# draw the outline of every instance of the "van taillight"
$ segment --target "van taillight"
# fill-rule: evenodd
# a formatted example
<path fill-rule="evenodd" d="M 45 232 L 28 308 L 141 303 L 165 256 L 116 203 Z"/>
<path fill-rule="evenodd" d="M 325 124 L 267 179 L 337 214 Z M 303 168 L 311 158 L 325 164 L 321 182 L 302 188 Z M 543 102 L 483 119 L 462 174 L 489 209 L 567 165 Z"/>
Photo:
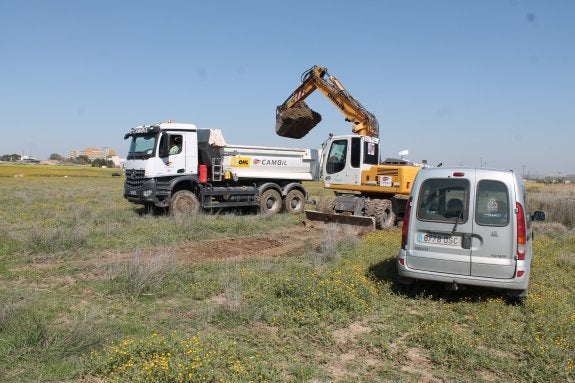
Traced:
<path fill-rule="evenodd" d="M 412 202 L 412 197 L 409 197 L 404 215 L 402 230 L 401 249 L 405 249 L 407 242 L 407 236 L 409 223 L 411 206 Z"/>
<path fill-rule="evenodd" d="M 525 260 L 526 238 L 526 226 L 525 213 L 523 207 L 520 203 L 516 203 L 517 215 L 517 260 Z"/>

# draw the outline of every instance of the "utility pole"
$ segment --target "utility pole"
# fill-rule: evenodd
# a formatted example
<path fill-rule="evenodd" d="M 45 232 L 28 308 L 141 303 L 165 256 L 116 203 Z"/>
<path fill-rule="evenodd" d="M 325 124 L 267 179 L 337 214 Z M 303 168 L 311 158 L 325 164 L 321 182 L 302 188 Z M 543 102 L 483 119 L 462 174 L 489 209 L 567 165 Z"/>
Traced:
<path fill-rule="evenodd" d="M 522 178 L 525 179 L 525 165 L 522 165 L 523 170 L 522 171 Z"/>

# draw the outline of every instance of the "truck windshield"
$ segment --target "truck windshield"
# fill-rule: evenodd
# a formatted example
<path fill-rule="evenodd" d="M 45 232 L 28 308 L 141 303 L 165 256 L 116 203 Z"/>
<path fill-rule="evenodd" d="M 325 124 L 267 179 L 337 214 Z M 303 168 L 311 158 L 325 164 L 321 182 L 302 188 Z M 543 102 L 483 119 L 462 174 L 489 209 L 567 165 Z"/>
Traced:
<path fill-rule="evenodd" d="M 148 158 L 154 156 L 157 139 L 157 135 L 137 135 L 132 137 L 128 155 L 128 159 L 141 158 Z"/>

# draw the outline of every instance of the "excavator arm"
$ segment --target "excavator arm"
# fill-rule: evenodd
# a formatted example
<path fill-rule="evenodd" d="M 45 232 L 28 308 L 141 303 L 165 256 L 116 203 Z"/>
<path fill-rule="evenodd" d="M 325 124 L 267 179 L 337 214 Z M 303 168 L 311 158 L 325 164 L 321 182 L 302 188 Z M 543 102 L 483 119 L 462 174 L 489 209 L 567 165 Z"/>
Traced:
<path fill-rule="evenodd" d="M 314 66 L 302 74 L 302 84 L 280 105 L 276 109 L 276 133 L 281 136 L 292 138 L 302 138 L 321 121 L 321 115 L 310 109 L 303 100 L 316 90 L 323 93 L 345 116 L 346 120 L 352 123 L 352 132 L 359 135 L 375 137 L 379 137 L 379 128 L 377 118 L 368 111 L 355 99 L 351 95 L 335 77 L 329 74 L 326 67 Z"/>

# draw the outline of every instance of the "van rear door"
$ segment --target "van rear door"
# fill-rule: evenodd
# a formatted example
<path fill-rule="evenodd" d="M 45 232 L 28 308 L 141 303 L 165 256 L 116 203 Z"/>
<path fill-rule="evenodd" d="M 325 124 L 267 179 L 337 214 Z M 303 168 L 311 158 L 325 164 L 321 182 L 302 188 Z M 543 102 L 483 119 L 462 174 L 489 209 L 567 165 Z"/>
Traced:
<path fill-rule="evenodd" d="M 410 244 L 406 254 L 406 262 L 408 267 L 417 270 L 463 275 L 471 275 L 471 235 L 473 227 L 472 204 L 474 190 L 473 186 L 475 174 L 473 170 L 459 171 L 434 169 L 433 175 L 422 180 L 414 203 L 410 223 L 411 228 Z"/>
<path fill-rule="evenodd" d="M 471 253 L 471 275 L 480 277 L 497 278 L 513 278 L 515 274 L 516 263 L 514 250 L 516 245 L 514 223 L 516 219 L 514 212 L 515 206 L 514 202 L 515 188 L 511 173 L 486 171 L 478 170 L 477 178 L 472 248 Z"/>

